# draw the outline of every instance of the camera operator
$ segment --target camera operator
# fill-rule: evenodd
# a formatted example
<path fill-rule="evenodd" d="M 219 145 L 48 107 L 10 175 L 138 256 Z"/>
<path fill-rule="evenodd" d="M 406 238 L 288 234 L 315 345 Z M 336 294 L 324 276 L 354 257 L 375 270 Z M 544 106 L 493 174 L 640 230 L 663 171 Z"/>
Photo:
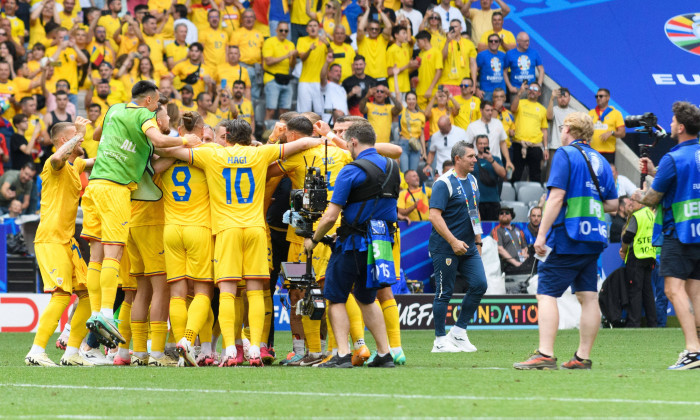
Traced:
<path fill-rule="evenodd" d="M 499 215 L 500 199 L 499 187 L 506 178 L 506 171 L 500 158 L 491 155 L 488 136 L 484 134 L 476 135 L 476 144 L 478 161 L 474 168 L 473 176 L 478 180 L 478 185 L 480 193 L 479 211 L 483 220 L 490 221 L 498 220 Z"/>
<path fill-rule="evenodd" d="M 680 354 L 676 363 L 668 368 L 674 370 L 682 370 L 700 368 L 700 341 L 698 337 L 700 322 L 700 253 L 700 187 L 700 169 L 696 163 L 700 152 L 698 137 L 700 130 L 700 109 L 689 102 L 675 102 L 672 108 L 671 137 L 679 142 L 660 160 L 658 172 L 649 158 L 640 158 L 640 169 L 643 173 L 646 165 L 649 174 L 655 177 L 651 187 L 643 191 L 640 203 L 652 207 L 660 204 L 658 211 L 662 213 L 662 230 L 655 224 L 652 244 L 661 247 L 659 275 L 665 277 L 665 293 L 672 302 L 685 337 L 685 348 Z M 694 319 L 690 309 L 689 300 L 695 309 Z"/>
<path fill-rule="evenodd" d="M 368 247 L 367 238 L 370 221 L 382 221 L 389 236 L 393 235 L 392 229 L 397 219 L 397 200 L 400 182 L 399 168 L 395 162 L 378 154 L 375 148 L 376 135 L 369 122 L 355 122 L 346 131 L 344 137 L 354 161 L 343 168 L 337 176 L 334 192 L 328 208 L 318 223 L 317 229 L 312 237 L 304 240 L 304 247 L 309 254 L 335 223 L 342 210 L 341 226 L 337 230 L 338 237 L 333 247 L 331 256 L 327 266 L 324 296 L 330 302 L 329 311 L 332 329 L 337 338 L 338 354 L 319 367 L 330 367 L 347 368 L 352 367 L 352 358 L 347 341 L 349 322 L 345 304 L 351 290 L 361 309 L 365 323 L 377 342 L 377 355 L 368 367 L 395 367 L 388 344 L 387 333 L 381 310 L 374 303 L 377 293 L 376 287 L 368 287 Z M 395 281 L 393 262 L 390 273 L 382 280 Z M 391 261 L 391 251 L 387 257 Z"/>

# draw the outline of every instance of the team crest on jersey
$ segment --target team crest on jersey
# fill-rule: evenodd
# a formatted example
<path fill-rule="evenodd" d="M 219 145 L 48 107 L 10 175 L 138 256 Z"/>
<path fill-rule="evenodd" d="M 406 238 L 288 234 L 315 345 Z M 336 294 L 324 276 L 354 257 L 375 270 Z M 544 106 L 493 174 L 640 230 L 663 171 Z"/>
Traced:
<path fill-rule="evenodd" d="M 494 57 L 490 60 L 490 64 L 492 71 L 496 72 L 500 72 L 502 69 L 501 65 L 501 61 L 498 57 Z"/>
<path fill-rule="evenodd" d="M 667 21 L 664 28 L 667 38 L 676 46 L 693 54 L 700 55 L 700 12 L 675 16 Z"/>
<path fill-rule="evenodd" d="M 450 258 L 446 258 L 445 262 L 447 266 L 450 266 L 452 262 L 452 259 Z"/>
<path fill-rule="evenodd" d="M 517 59 L 518 68 L 523 71 L 528 70 L 529 70 L 531 66 L 531 62 L 529 57 L 526 55 L 522 55 Z"/>
<path fill-rule="evenodd" d="M 63 278 L 62 277 L 58 277 L 57 279 L 56 277 L 56 281 L 57 285 L 61 286 L 63 282 Z"/>

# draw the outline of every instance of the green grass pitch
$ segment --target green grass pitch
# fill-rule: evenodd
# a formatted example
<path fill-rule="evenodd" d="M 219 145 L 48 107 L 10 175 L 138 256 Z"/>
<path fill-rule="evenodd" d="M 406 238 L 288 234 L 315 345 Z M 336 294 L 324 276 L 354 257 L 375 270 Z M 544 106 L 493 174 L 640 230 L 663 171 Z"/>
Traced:
<path fill-rule="evenodd" d="M 477 353 L 431 354 L 432 331 L 406 331 L 401 334 L 408 361 L 406 366 L 389 369 L 358 368 L 350 370 L 272 367 L 258 368 L 155 368 L 141 367 L 53 368 L 24 367 L 23 359 L 31 344 L 33 334 L 0 333 L 0 418 L 46 419 L 50 418 L 109 419 L 131 418 L 144 419 L 307 418 L 365 419 L 428 418 L 698 418 L 700 411 L 700 371 L 667 371 L 666 367 L 674 362 L 683 345 L 682 333 L 677 328 L 639 330 L 601 330 L 593 354 L 593 371 L 515 371 L 512 362 L 524 360 L 537 346 L 537 331 L 472 331 L 469 338 L 480 349 Z M 560 331 L 556 347 L 559 362 L 568 360 L 574 352 L 578 338 L 578 330 Z M 277 333 L 277 353 L 284 353 L 292 344 L 288 333 Z M 61 352 L 53 348 L 55 335 L 50 342 L 49 356 L 58 362 Z"/>

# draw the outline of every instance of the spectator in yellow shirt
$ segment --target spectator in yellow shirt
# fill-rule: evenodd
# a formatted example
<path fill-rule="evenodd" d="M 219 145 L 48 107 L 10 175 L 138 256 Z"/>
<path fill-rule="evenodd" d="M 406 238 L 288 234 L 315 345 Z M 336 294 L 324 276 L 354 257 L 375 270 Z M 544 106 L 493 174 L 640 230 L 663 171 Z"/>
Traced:
<path fill-rule="evenodd" d="M 306 29 L 309 36 L 299 38 L 297 42 L 297 48 L 299 57 L 303 64 L 299 80 L 297 96 L 297 112 L 303 112 L 312 111 L 320 115 L 323 114 L 323 103 L 321 91 L 320 78 L 321 70 L 325 62 L 328 49 L 326 38 L 319 36 L 319 22 L 315 20 L 308 21 Z"/>
<path fill-rule="evenodd" d="M 491 8 L 493 0 L 480 0 L 480 8 L 471 8 L 471 1 L 464 2 L 462 8 L 462 14 L 472 22 L 472 35 L 471 39 L 475 40 L 479 40 L 482 34 L 490 29 L 491 29 L 492 15 L 498 10 Z M 498 5 L 503 16 L 504 17 L 510 13 L 510 7 L 502 0 L 495 0 Z"/>
<path fill-rule="evenodd" d="M 192 86 L 185 84 L 180 90 L 180 94 L 181 100 L 175 100 L 175 104 L 179 107 L 181 113 L 192 111 L 196 111 L 196 105 L 194 101 L 194 91 Z"/>
<path fill-rule="evenodd" d="M 172 16 L 172 0 L 148 0 L 147 6 L 149 7 L 148 13 L 155 17 L 158 23 L 164 23 L 162 31 L 160 34 L 163 39 L 167 41 L 172 41 L 174 38 L 174 20 Z"/>
<path fill-rule="evenodd" d="M 548 125 L 545 106 L 536 101 L 541 94 L 540 87 L 537 83 L 532 83 L 528 86 L 524 83 L 517 94 L 512 97 L 511 110 L 515 115 L 515 136 L 512 148 L 514 171 L 512 181 L 520 181 L 525 167 L 529 167 L 529 175 L 530 181 L 541 182 L 541 168 L 542 162 L 548 160 L 548 144 L 547 131 Z M 524 101 L 520 99 L 527 88 L 527 97 Z"/>
<path fill-rule="evenodd" d="M 88 107 L 87 114 L 90 123 L 86 125 L 86 132 L 81 146 L 85 151 L 87 158 L 95 158 L 97 153 L 99 142 L 93 139 L 95 130 L 102 125 L 102 112 L 101 105 L 97 103 L 93 103 Z"/>
<path fill-rule="evenodd" d="M 115 33 L 121 29 L 121 21 L 118 15 L 121 11 L 122 5 L 122 0 L 108 0 L 107 4 L 108 14 L 100 16 L 98 19 L 97 24 L 105 28 L 110 39 L 114 36 Z"/>
<path fill-rule="evenodd" d="M 199 39 L 201 40 L 201 31 L 205 30 L 208 26 L 209 10 L 219 10 L 216 4 L 210 0 L 202 0 L 197 4 L 193 4 L 189 7 L 190 11 L 189 16 L 189 20 L 197 27 L 200 37 Z"/>
<path fill-rule="evenodd" d="M 93 86 L 96 86 L 99 80 L 104 79 L 109 81 L 111 92 L 108 102 L 112 104 L 127 102 L 130 98 L 130 91 L 127 92 L 122 82 L 119 80 L 113 78 L 114 73 L 112 65 L 106 62 L 102 62 L 98 69 L 98 76 L 93 78 Z M 89 102 L 89 98 L 96 93 L 96 88 L 93 88 L 93 90 L 88 92 L 86 96 L 86 102 Z"/>
<path fill-rule="evenodd" d="M 206 90 L 214 83 L 213 79 L 207 72 L 203 65 L 203 61 L 202 57 L 203 47 L 201 43 L 197 42 L 189 46 L 189 60 L 180 63 L 173 68 L 172 75 L 178 78 L 181 82 L 193 86 L 195 97 Z"/>
<path fill-rule="evenodd" d="M 265 73 L 263 78 L 266 107 L 266 120 L 270 120 L 274 118 L 276 110 L 279 110 L 279 115 L 283 114 L 291 109 L 292 101 L 292 87 L 289 83 L 292 77 L 290 73 L 295 66 L 298 53 L 293 43 L 287 39 L 290 28 L 289 22 L 279 22 L 276 29 L 277 33 L 275 37 L 268 38 L 263 45 L 263 66 Z"/>
<path fill-rule="evenodd" d="M 443 70 L 443 63 L 441 51 L 431 45 L 431 34 L 426 31 L 420 31 L 416 37 L 416 40 L 421 51 L 419 55 L 420 60 L 419 62 L 418 75 L 419 81 L 416 87 L 416 92 L 418 96 L 418 106 L 424 108 L 435 92 Z"/>
<path fill-rule="evenodd" d="M 431 188 L 426 187 L 421 188 L 419 175 L 415 169 L 410 169 L 404 172 L 404 180 L 408 185 L 407 189 L 403 190 L 399 193 L 399 197 L 397 201 L 399 218 L 404 220 L 413 221 L 428 221 L 429 217 L 429 203 L 432 192 Z"/>
<path fill-rule="evenodd" d="M 76 25 L 82 24 L 82 11 L 80 5 L 76 6 L 76 0 L 63 0 L 63 10 L 59 14 L 59 22 L 61 26 L 69 30 Z"/>
<path fill-rule="evenodd" d="M 107 33 L 105 28 L 101 26 L 94 26 L 97 21 L 93 21 L 88 31 L 88 38 L 95 38 L 87 45 L 86 49 L 89 55 L 89 60 L 91 64 L 92 72 L 92 77 L 98 77 L 97 72 L 100 65 L 104 62 L 108 63 L 114 66 L 116 59 L 116 52 L 110 41 L 107 40 Z"/>
<path fill-rule="evenodd" d="M 404 26 L 396 26 L 391 30 L 395 41 L 387 50 L 387 69 L 389 78 L 388 82 L 390 91 L 397 92 L 394 81 L 394 75 L 397 74 L 398 78 L 398 90 L 404 97 L 411 89 L 409 73 L 418 68 L 418 61 L 412 59 L 412 55 L 413 49 L 410 40 L 408 29 Z"/>
<path fill-rule="evenodd" d="M 221 119 L 216 113 L 210 111 L 212 108 L 212 96 L 206 92 L 201 92 L 197 97 L 197 111 L 203 119 L 205 123 L 212 127 L 216 126 Z"/>
<path fill-rule="evenodd" d="M 594 124 L 594 132 L 590 145 L 611 163 L 615 161 L 616 140 L 624 138 L 626 133 L 624 120 L 621 113 L 613 107 L 609 106 L 610 94 L 610 90 L 603 88 L 599 88 L 596 94 L 596 107 L 590 110 L 589 114 L 593 120 Z"/>
<path fill-rule="evenodd" d="M 221 27 L 230 37 L 236 29 L 240 27 L 240 17 L 241 11 L 245 9 L 238 0 L 224 0 L 220 7 L 221 17 Z"/>
<path fill-rule="evenodd" d="M 218 66 L 222 64 L 226 61 L 226 52 L 227 46 L 231 43 L 227 33 L 219 27 L 220 23 L 220 15 L 219 11 L 215 9 L 211 9 L 208 13 L 208 27 L 199 29 L 199 39 L 204 48 L 204 65 L 209 73 L 215 77 Z"/>
<path fill-rule="evenodd" d="M 475 86 L 473 80 L 469 78 L 465 78 L 461 80 L 460 90 L 460 95 L 455 97 L 456 102 L 461 106 L 458 114 L 455 118 L 454 124 L 465 130 L 471 123 L 480 119 L 481 117 L 480 108 L 481 100 L 476 96 L 474 96 L 474 88 Z"/>
<path fill-rule="evenodd" d="M 426 118 L 430 125 L 429 130 L 429 135 L 431 136 L 439 130 L 438 123 L 441 116 L 448 116 L 450 120 L 450 123 L 457 125 L 455 117 L 460 113 L 460 105 L 451 94 L 451 93 L 440 86 L 434 96 L 432 96 L 424 111 Z"/>
<path fill-rule="evenodd" d="M 400 159 L 400 167 L 404 171 L 417 168 L 420 158 L 426 159 L 425 129 L 424 131 L 426 118 L 424 113 L 417 107 L 417 97 L 415 93 L 411 91 L 406 94 L 406 108 L 403 109 L 399 117 L 399 131 L 400 137 L 399 144 L 403 150 Z M 411 140 L 417 139 L 419 144 L 417 149 L 415 143 L 411 144 Z"/>
<path fill-rule="evenodd" d="M 477 72 L 476 58 L 477 52 L 474 43 L 461 34 L 462 30 L 461 23 L 455 19 L 450 22 L 450 30 L 447 36 L 447 41 L 442 49 L 443 65 L 443 71 L 440 79 L 438 83 L 443 85 L 452 95 L 457 96 L 461 93 L 460 85 L 465 77 L 472 80 L 472 86 L 476 86 Z"/>
<path fill-rule="evenodd" d="M 155 17 L 147 15 L 143 18 L 142 25 L 142 30 L 137 30 L 137 36 L 141 33 L 141 39 L 150 49 L 150 57 L 155 67 L 164 66 L 163 54 L 164 48 L 164 41 L 160 34 L 164 23 L 159 26 Z"/>
<path fill-rule="evenodd" d="M 506 99 L 506 94 L 504 88 L 495 88 L 493 94 L 494 111 L 495 113 L 493 117 L 498 119 L 502 124 L 507 135 L 506 144 L 508 148 L 510 148 L 515 132 L 515 119 L 511 111 L 504 106 Z"/>
<path fill-rule="evenodd" d="M 6 42 L 10 48 L 14 48 L 16 56 L 21 56 L 25 55 L 26 51 L 24 45 L 23 38 L 19 37 L 14 37 L 12 34 L 12 28 L 10 19 L 6 18 L 0 18 L 0 42 Z"/>
<path fill-rule="evenodd" d="M 336 27 L 341 26 L 345 28 L 345 33 L 350 35 L 351 31 L 347 18 L 342 13 L 340 0 L 326 0 L 324 12 L 320 17 L 313 7 L 313 0 L 306 0 L 306 14 L 312 19 L 318 20 L 322 28 L 326 34 L 334 34 Z"/>
<path fill-rule="evenodd" d="M 33 7 L 30 15 L 29 44 L 33 45 L 37 42 L 42 42 L 46 47 L 50 46 L 48 36 L 51 31 L 46 29 L 51 27 L 51 25 L 59 25 L 59 21 L 58 10 L 55 6 L 54 0 L 43 0 Z"/>
<path fill-rule="evenodd" d="M 246 89 L 245 96 L 249 99 L 251 99 L 250 84 L 251 83 L 247 70 L 240 65 L 240 51 L 238 47 L 234 45 L 228 47 L 226 59 L 226 63 L 220 66 L 217 73 L 216 82 L 223 88 L 231 88 L 235 80 L 243 80 L 246 84 Z"/>
<path fill-rule="evenodd" d="M 18 0 L 6 0 L 4 8 L 3 18 L 7 18 L 10 22 L 11 32 L 8 37 L 18 40 L 28 35 L 24 22 L 19 18 L 15 15 L 18 9 Z"/>
<path fill-rule="evenodd" d="M 381 143 L 388 143 L 391 139 L 391 127 L 393 119 L 402 111 L 402 105 L 389 91 L 385 85 L 380 85 L 370 89 L 365 97 L 360 101 L 359 108 L 373 127 L 376 134 L 376 142 Z M 374 102 L 369 102 L 370 97 L 374 98 Z"/>
<path fill-rule="evenodd" d="M 175 65 L 187 60 L 189 46 L 186 41 L 188 30 L 186 23 L 179 23 L 175 28 L 174 32 L 175 40 L 165 47 L 165 53 L 168 69 L 171 70 Z"/>
<path fill-rule="evenodd" d="M 88 59 L 79 48 L 76 48 L 75 40 L 68 38 L 68 31 L 64 28 L 59 28 L 55 33 L 54 42 L 58 44 L 46 49 L 46 55 L 53 63 L 54 70 L 53 75 L 49 81 L 49 86 L 55 86 L 56 81 L 63 79 L 67 80 L 70 86 L 69 99 L 77 108 L 78 98 L 77 99 L 78 87 L 78 66 L 88 63 Z"/>
<path fill-rule="evenodd" d="M 253 134 L 255 133 L 255 117 L 252 102 L 243 96 L 247 85 L 242 81 L 238 80 L 233 83 L 233 97 L 231 100 L 230 108 L 236 108 L 238 114 L 237 118 L 247 121 L 251 126 Z"/>
<path fill-rule="evenodd" d="M 358 54 L 364 56 L 366 61 L 365 73 L 374 78 L 380 83 L 385 82 L 388 76 L 387 57 L 387 49 L 388 43 L 391 39 L 392 23 L 383 11 L 379 9 L 379 15 L 384 25 L 384 29 L 380 30 L 380 22 L 369 18 L 370 9 L 369 6 L 358 22 L 357 33 L 357 38 Z"/>
<path fill-rule="evenodd" d="M 478 52 L 485 51 L 488 47 L 488 37 L 492 34 L 498 35 L 501 40 L 499 50 L 505 53 L 506 52 L 516 47 L 516 41 L 513 33 L 503 28 L 503 12 L 497 11 L 492 14 L 492 29 L 487 31 L 482 34 L 478 44 Z"/>
<path fill-rule="evenodd" d="M 330 45 L 334 60 L 331 64 L 337 64 L 341 66 L 341 83 L 348 77 L 352 75 L 352 66 L 356 53 L 350 44 L 345 42 L 347 36 L 345 26 L 336 26 L 333 33 L 333 41 Z"/>
<path fill-rule="evenodd" d="M 241 56 L 241 63 L 248 71 L 251 82 L 251 93 L 254 100 L 260 97 L 262 78 L 258 76 L 258 72 L 256 68 L 262 61 L 262 49 L 264 40 L 264 36 L 261 32 L 254 28 L 255 22 L 255 14 L 253 10 L 249 9 L 244 12 L 242 16 L 242 26 L 235 31 L 231 37 L 230 44 L 239 46 Z"/>

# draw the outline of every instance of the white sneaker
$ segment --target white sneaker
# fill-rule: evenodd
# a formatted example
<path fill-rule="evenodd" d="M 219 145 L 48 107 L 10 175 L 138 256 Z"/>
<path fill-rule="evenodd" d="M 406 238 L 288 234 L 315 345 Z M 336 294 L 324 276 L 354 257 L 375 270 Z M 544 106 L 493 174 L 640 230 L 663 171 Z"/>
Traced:
<path fill-rule="evenodd" d="M 98 348 L 92 348 L 88 351 L 86 351 L 81 347 L 79 350 L 79 356 L 85 360 L 97 366 L 109 366 L 113 365 L 113 362 L 110 362 L 102 353 Z"/>
<path fill-rule="evenodd" d="M 454 345 L 459 351 L 464 352 L 476 352 L 477 348 L 472 344 L 470 342 L 466 333 L 457 335 L 458 334 L 452 334 L 454 330 L 450 330 L 446 336 L 448 341 Z"/>
<path fill-rule="evenodd" d="M 95 364 L 81 357 L 79 353 L 75 353 L 72 355 L 67 357 L 64 355 L 60 360 L 60 366 L 74 366 L 91 367 L 95 366 Z"/>
<path fill-rule="evenodd" d="M 460 352 L 460 349 L 455 346 L 452 341 L 448 340 L 443 337 L 438 338 L 436 337 L 433 348 L 431 352 L 434 353 L 439 353 L 443 352 L 450 353 L 455 353 Z"/>
<path fill-rule="evenodd" d="M 58 365 L 51 360 L 45 352 L 44 353 L 30 354 L 26 355 L 25 360 L 25 364 L 28 366 L 57 367 Z"/>

